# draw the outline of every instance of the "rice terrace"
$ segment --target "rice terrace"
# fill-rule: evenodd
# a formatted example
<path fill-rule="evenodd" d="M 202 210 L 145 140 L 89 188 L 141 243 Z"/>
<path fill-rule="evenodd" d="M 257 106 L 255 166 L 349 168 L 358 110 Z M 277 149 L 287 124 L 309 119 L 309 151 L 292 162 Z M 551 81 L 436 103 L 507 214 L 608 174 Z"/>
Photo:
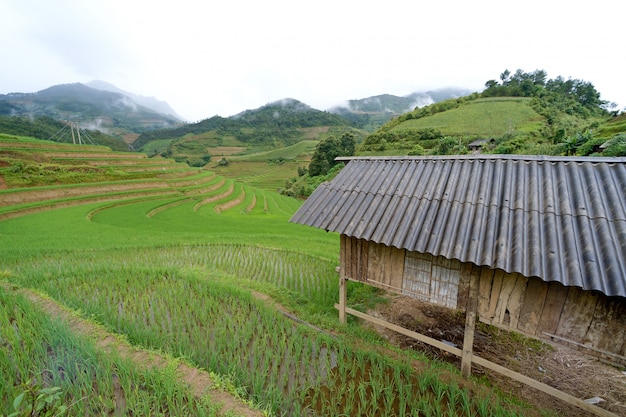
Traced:
<path fill-rule="evenodd" d="M 456 363 L 422 349 L 413 349 L 352 317 L 343 325 L 337 317 L 339 235 L 288 222 L 302 202 L 262 187 L 225 176 L 215 168 L 193 168 L 166 158 L 148 158 L 142 153 L 116 152 L 102 146 L 65 144 L 0 134 L 0 382 L 0 415 L 197 416 L 526 416 L 589 415 L 578 409 L 540 395 L 528 394 L 519 386 L 482 371 L 468 379 L 462 378 Z M 350 281 L 347 302 L 359 311 L 388 311 L 385 292 Z M 551 347 L 513 337 L 505 339 L 513 354 L 524 356 L 537 369 L 532 352 L 550 355 Z M 624 393 L 602 394 L 623 402 Z M 485 339 L 494 334 L 485 326 L 482 330 Z"/>

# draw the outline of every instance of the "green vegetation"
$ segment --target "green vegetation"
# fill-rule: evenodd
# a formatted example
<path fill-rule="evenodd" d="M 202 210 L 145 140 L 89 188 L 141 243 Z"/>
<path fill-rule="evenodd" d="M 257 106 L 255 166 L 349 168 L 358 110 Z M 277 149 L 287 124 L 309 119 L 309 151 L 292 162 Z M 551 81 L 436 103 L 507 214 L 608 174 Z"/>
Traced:
<path fill-rule="evenodd" d="M 399 351 L 374 334 L 363 330 L 355 318 L 346 326 L 340 325 L 333 305 L 337 295 L 338 235 L 288 222 L 300 203 L 294 199 L 267 192 L 200 169 L 152 171 L 154 181 L 144 180 L 138 190 L 128 189 L 128 183 L 113 181 L 86 185 L 69 183 L 53 186 L 3 189 L 0 204 L 10 208 L 35 195 L 38 211 L 0 219 L 0 335 L 1 409 L 12 412 L 24 392 L 49 395 L 51 407 L 67 407 L 65 415 L 117 415 L 129 410 L 142 415 L 222 415 L 208 399 L 194 396 L 174 378 L 174 365 L 163 371 L 142 368 L 96 347 L 96 341 L 78 338 L 66 323 L 46 316 L 20 295 L 20 288 L 36 290 L 129 341 L 136 349 L 146 348 L 206 370 L 237 393 L 273 415 L 367 415 L 410 416 L 417 410 L 435 416 L 469 413 L 480 416 L 537 414 L 533 409 L 477 383 L 462 380 L 454 368 L 426 361 L 422 355 L 411 351 Z M 358 307 L 377 297 L 378 290 L 351 282 L 348 289 L 349 304 Z M 134 172 L 143 158 L 118 158 L 114 169 Z M 72 189 L 82 200 L 62 207 L 52 204 Z M 167 193 L 137 196 L 132 193 L 151 188 Z M 107 202 L 83 199 L 95 195 L 111 195 Z M 31 160 L 45 150 L 33 146 Z M 279 302 L 290 314 L 285 314 L 274 303 Z M 75 155 L 72 161 L 80 165 L 80 155 Z M 3 170 L 16 164 L 3 162 Z M 257 293 L 266 294 L 270 299 L 258 298 Z"/>
<path fill-rule="evenodd" d="M 282 161 L 278 160 L 274 162 L 254 161 L 240 161 L 235 158 L 230 159 L 223 159 L 224 163 L 219 163 L 223 160 L 211 164 L 211 169 L 217 173 L 224 176 L 260 189 L 274 192 L 284 186 L 287 178 L 293 177 L 299 168 L 307 162 L 303 161 Z"/>
<path fill-rule="evenodd" d="M 331 137 L 319 142 L 312 157 L 311 162 L 309 165 L 309 175 L 314 176 L 327 175 L 330 169 L 338 163 L 335 159 L 344 156 L 352 156 L 355 151 L 355 139 L 353 134 L 349 133 L 346 133 L 338 139 Z"/>
<path fill-rule="evenodd" d="M 356 138 L 361 138 L 364 133 L 351 127 L 349 121 L 337 115 L 313 109 L 298 101 L 289 99 L 269 104 L 258 109 L 245 111 L 235 116 L 224 118 L 217 116 L 192 124 L 188 124 L 175 128 L 145 132 L 132 144 L 136 149 L 146 152 L 151 156 L 159 155 L 187 163 L 192 166 L 203 166 L 210 162 L 217 163 L 223 159 L 240 161 L 280 163 L 308 157 L 314 144 L 331 136 L 351 132 Z M 285 179 L 294 174 L 292 173 L 280 179 L 280 184 L 274 184 L 274 190 L 283 185 Z"/>
<path fill-rule="evenodd" d="M 275 148 L 294 144 L 302 139 L 302 133 L 300 129 L 315 127 L 341 126 L 348 128 L 348 122 L 339 116 L 313 109 L 296 100 L 282 100 L 284 101 L 269 104 L 255 110 L 247 110 L 235 116 L 225 118 L 218 116 L 203 120 L 197 123 L 189 124 L 173 129 L 167 129 L 145 132 L 135 141 L 134 146 L 140 150 L 151 141 L 161 139 L 179 140 L 190 135 L 199 135 L 209 133 L 218 140 L 217 144 L 221 146 L 226 138 L 234 138 L 240 143 L 250 146 L 262 144 L 266 146 Z"/>
<path fill-rule="evenodd" d="M 133 102 L 126 96 L 118 93 L 95 89 L 79 83 L 52 86 L 36 93 L 16 93 L 4 95 L 0 95 L 0 116 L 17 116 L 28 119 L 45 117 L 59 121 L 66 120 L 79 123 L 83 126 L 94 126 L 120 138 L 126 133 L 138 133 L 152 129 L 178 125 L 180 121 L 173 117 L 156 112 Z M 3 134 L 10 131 L 0 130 Z"/>
<path fill-rule="evenodd" d="M 373 132 L 390 120 L 416 108 L 424 105 L 429 102 L 437 102 L 446 100 L 452 97 L 457 97 L 466 95 L 471 92 L 465 89 L 449 88 L 445 88 L 421 93 L 417 92 L 402 97 L 386 94 L 348 101 L 345 106 L 338 106 L 330 110 L 346 119 L 350 120 L 353 126 L 368 132 Z"/>
<path fill-rule="evenodd" d="M 338 235 L 288 222 L 301 203 L 292 197 L 308 196 L 316 186 L 337 174 L 343 165 L 334 158 L 346 155 L 427 155 L 468 153 L 471 142 L 480 141 L 483 152 L 582 155 L 626 155 L 626 123 L 623 115 L 611 115 L 591 84 L 577 80 L 547 80 L 543 72 L 504 72 L 499 81 L 489 80 L 483 93 L 435 103 L 395 118 L 361 141 L 362 134 L 336 115 L 315 111 L 292 99 L 225 119 L 216 117 L 175 129 L 144 133 L 136 143 L 152 157 L 137 153 L 115 152 L 104 146 L 72 146 L 20 136 L 54 129 L 54 120 L 0 119 L 9 134 L 0 135 L 0 365 L 0 408 L 6 414 L 122 415 L 126 407 L 141 415 L 222 415 L 208 399 L 196 397 L 174 377 L 173 367 L 178 359 L 211 372 L 213 379 L 272 415 L 383 415 L 387 416 L 434 415 L 516 416 L 544 414 L 477 382 L 462 380 L 454 368 L 426 360 L 422 354 L 393 347 L 351 317 L 347 326 L 339 325 L 333 304 L 337 296 Z M 20 288 L 37 291 L 130 342 L 137 349 L 149 349 L 174 359 L 168 372 L 145 369 L 95 347 L 98 342 L 78 337 L 65 321 L 52 319 L 21 295 Z M 380 290 L 350 282 L 347 303 L 363 310 L 380 298 Z M 59 107 L 67 111 L 75 107 L 69 102 Z M 126 405 L 119 405 L 121 391 Z"/>
<path fill-rule="evenodd" d="M 51 318 L 15 291 L 0 286 L 0 371 L 0 407 L 3 416 L 114 415 L 122 399 L 125 408 L 137 415 L 174 415 L 194 416 L 201 415 L 218 416 L 219 404 L 213 404 L 207 399 L 196 399 L 188 388 L 177 382 L 171 373 L 148 369 L 139 369 L 133 364 L 114 355 L 108 355 L 96 348 L 94 341 L 77 336 L 67 324 Z"/>
<path fill-rule="evenodd" d="M 110 148 L 104 146 L 84 145 L 70 145 L 12 135 L 0 134 L 0 174 L 8 187 L 29 187 L 54 184 L 79 183 L 86 183 L 154 178 L 154 170 L 167 168 L 171 169 L 180 168 L 171 160 L 161 159 L 149 159 L 141 154 L 130 154 L 126 152 L 112 152 Z M 128 162 L 132 164 L 132 169 L 126 169 Z"/>
<path fill-rule="evenodd" d="M 32 137 L 44 140 L 51 140 L 59 142 L 71 143 L 71 134 L 67 125 L 60 121 L 45 116 L 32 119 L 27 117 L 9 116 L 4 116 L 0 115 L 0 132 L 11 135 Z M 97 130 L 86 129 L 89 139 L 95 144 L 109 147 L 114 150 L 121 151 L 128 151 L 128 145 L 118 138 L 103 133 Z"/>
<path fill-rule="evenodd" d="M 306 158 L 312 155 L 318 143 L 318 140 L 303 140 L 293 145 L 273 150 L 261 152 L 240 156 L 236 156 L 229 158 L 234 161 L 249 162 L 282 162 L 298 160 L 300 158 Z"/>
<path fill-rule="evenodd" d="M 317 144 L 309 165 L 308 169 L 300 167 L 298 169 L 298 177 L 287 181 L 284 189 L 281 189 L 281 193 L 292 197 L 296 197 L 300 198 L 309 196 L 319 183 L 335 176 L 343 164 L 336 160 L 336 158 L 354 155 L 356 146 L 354 134 L 346 132 L 338 139 L 332 136 L 322 140 Z"/>
<path fill-rule="evenodd" d="M 559 155 L 589 155 L 603 152 L 601 145 L 626 130 L 623 116 L 611 114 L 606 109 L 607 103 L 601 100 L 600 96 L 591 83 L 579 80 L 557 78 L 548 80 L 545 72 L 540 70 L 530 73 L 519 70 L 512 74 L 508 71 L 501 73 L 500 81 L 488 80 L 484 91 L 456 99 L 445 100 L 407 113 L 389 122 L 367 137 L 357 151 L 358 155 L 386 155 L 461 154 L 476 150 L 470 148 L 476 144 L 482 153 L 505 153 Z M 614 151 L 602 154 L 614 156 L 620 152 Z"/>

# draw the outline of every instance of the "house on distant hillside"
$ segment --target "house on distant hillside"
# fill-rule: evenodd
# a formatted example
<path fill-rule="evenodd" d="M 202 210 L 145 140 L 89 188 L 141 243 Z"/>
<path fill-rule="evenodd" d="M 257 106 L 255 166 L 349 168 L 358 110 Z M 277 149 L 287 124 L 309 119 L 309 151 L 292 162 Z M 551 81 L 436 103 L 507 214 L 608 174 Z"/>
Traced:
<path fill-rule="evenodd" d="M 341 158 L 348 163 L 333 181 L 320 185 L 290 221 L 340 233 L 340 278 L 364 283 L 455 309 L 466 309 L 471 281 L 478 287 L 477 314 L 481 321 L 534 336 L 582 348 L 616 362 L 626 363 L 626 158 L 558 157 L 496 155 L 470 156 Z"/>
<path fill-rule="evenodd" d="M 471 153 L 475 153 L 474 154 L 482 152 L 485 147 L 491 146 L 495 143 L 495 139 L 491 138 L 492 139 L 478 139 L 468 144 L 467 146 Z"/>

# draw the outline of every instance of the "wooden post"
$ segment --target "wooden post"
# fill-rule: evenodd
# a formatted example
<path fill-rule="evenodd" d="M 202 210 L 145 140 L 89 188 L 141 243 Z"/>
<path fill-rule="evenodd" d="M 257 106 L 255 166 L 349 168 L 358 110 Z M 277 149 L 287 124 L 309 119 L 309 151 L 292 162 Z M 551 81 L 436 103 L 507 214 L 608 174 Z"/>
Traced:
<path fill-rule="evenodd" d="M 470 280 L 469 295 L 466 310 L 466 320 L 462 356 L 461 372 L 464 377 L 467 378 L 471 375 L 471 369 L 473 346 L 476 316 L 479 292 L 479 276 L 476 274 L 470 274 Z"/>
<path fill-rule="evenodd" d="M 339 286 L 339 319 L 341 324 L 346 324 L 346 315 L 347 293 L 347 279 L 341 276 Z"/>

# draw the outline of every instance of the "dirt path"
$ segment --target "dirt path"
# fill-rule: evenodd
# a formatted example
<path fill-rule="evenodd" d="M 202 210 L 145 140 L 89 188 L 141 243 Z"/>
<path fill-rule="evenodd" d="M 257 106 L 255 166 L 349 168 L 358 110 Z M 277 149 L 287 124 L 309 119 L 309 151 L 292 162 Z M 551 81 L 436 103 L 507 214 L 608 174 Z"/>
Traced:
<path fill-rule="evenodd" d="M 52 317 L 58 318 L 64 321 L 77 333 L 95 339 L 97 347 L 107 352 L 116 352 L 122 357 L 132 360 L 136 366 L 146 368 L 166 368 L 169 359 L 152 351 L 148 352 L 142 349 L 136 348 L 112 334 L 101 326 L 76 316 L 72 311 L 67 309 L 53 300 L 39 295 L 32 291 L 23 289 L 22 294 Z M 251 409 L 244 403 L 227 392 L 211 388 L 212 381 L 208 373 L 179 361 L 177 372 L 179 380 L 190 387 L 194 395 L 199 398 L 207 395 L 214 402 L 222 405 L 221 411 L 226 414 L 230 412 L 243 417 L 263 417 L 263 412 Z M 116 398 L 118 404 L 124 404 L 123 398 Z"/>

